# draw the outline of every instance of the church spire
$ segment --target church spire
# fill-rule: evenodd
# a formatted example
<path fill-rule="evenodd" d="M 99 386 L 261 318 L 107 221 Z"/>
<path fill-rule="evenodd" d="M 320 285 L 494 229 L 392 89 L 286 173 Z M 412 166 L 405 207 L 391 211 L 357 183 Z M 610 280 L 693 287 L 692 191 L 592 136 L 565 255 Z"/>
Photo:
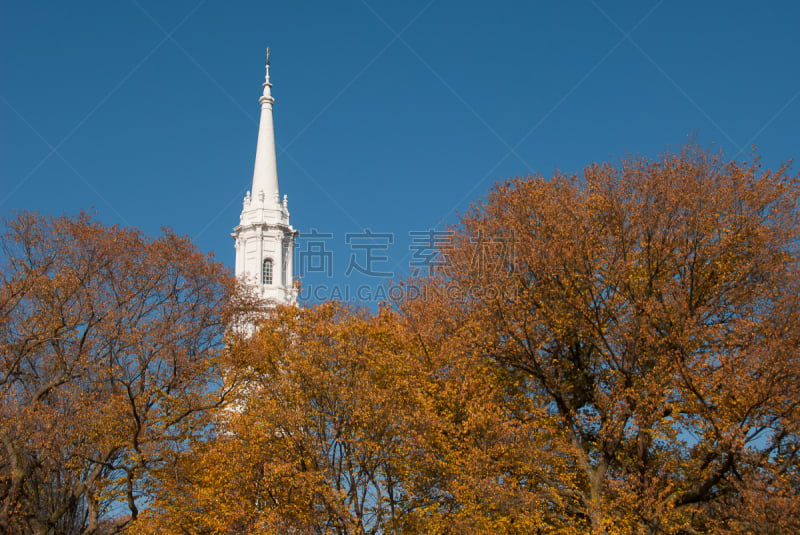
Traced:
<path fill-rule="evenodd" d="M 275 143 L 272 112 L 273 99 L 269 77 L 269 49 L 267 49 L 266 74 L 263 93 L 259 100 L 261 104 L 261 111 L 252 188 L 245 196 L 239 223 L 233 230 L 236 251 L 235 272 L 237 276 L 257 289 L 260 295 L 274 303 L 295 304 L 297 292 L 293 283 L 293 249 L 297 232 L 290 224 L 287 197 L 279 198 Z"/>
<path fill-rule="evenodd" d="M 259 100 L 261 107 L 261 112 L 253 179 L 252 194 L 255 198 L 264 198 L 269 201 L 273 200 L 277 205 L 279 201 L 279 193 L 274 132 L 272 111 L 274 100 L 271 94 L 271 86 L 269 72 L 270 48 L 266 50 L 266 72 L 263 93 Z"/>

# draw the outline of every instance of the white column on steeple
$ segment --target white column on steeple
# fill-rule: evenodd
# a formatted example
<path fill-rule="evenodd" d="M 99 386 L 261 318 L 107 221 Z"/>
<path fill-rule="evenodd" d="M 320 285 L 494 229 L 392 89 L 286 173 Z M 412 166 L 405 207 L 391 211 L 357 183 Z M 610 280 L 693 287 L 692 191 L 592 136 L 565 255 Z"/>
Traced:
<path fill-rule="evenodd" d="M 259 199 L 262 195 L 267 203 L 279 203 L 276 197 L 279 192 L 273 119 L 272 113 L 274 100 L 271 94 L 271 86 L 269 75 L 269 49 L 267 49 L 265 82 L 263 84 L 263 93 L 259 100 L 261 107 L 261 111 L 253 179 L 252 192 L 253 197 Z"/>

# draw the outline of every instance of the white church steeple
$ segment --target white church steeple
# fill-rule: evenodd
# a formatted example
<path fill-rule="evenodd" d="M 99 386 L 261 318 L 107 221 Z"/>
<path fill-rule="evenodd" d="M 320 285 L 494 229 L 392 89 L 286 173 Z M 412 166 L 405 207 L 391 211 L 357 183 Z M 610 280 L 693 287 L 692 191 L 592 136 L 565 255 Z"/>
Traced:
<path fill-rule="evenodd" d="M 272 111 L 274 100 L 271 94 L 271 85 L 269 77 L 269 49 L 267 49 L 266 64 L 266 73 L 263 93 L 259 100 L 261 109 L 252 188 L 245 196 L 239 224 L 233 230 L 236 251 L 235 268 L 236 276 L 243 279 L 257 288 L 261 296 L 278 304 L 293 304 L 296 300 L 296 291 L 293 284 L 293 247 L 297 232 L 289 223 L 288 201 L 285 195 L 281 201 L 279 194 L 274 131 Z"/>

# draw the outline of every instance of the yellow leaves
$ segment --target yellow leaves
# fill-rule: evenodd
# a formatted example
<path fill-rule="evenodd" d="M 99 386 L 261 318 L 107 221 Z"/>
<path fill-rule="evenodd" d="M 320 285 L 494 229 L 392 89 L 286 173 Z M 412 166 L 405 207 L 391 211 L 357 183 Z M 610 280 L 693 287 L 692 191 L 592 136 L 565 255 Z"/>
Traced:
<path fill-rule="evenodd" d="M 459 342 L 445 337 L 418 336 L 435 326 L 416 322 L 412 329 L 388 308 L 373 316 L 328 304 L 309 309 L 276 308 L 249 343 L 234 347 L 233 365 L 261 369 L 257 382 L 244 384 L 234 405 L 240 408 L 225 417 L 224 434 L 184 456 L 177 475 L 164 472 L 163 490 L 155 505 L 163 514 L 150 518 L 162 531 L 291 530 L 307 531 L 312 526 L 335 525 L 354 532 L 399 531 L 421 532 L 528 533 L 539 516 L 534 482 L 545 458 L 527 443 L 540 423 L 517 416 L 529 407 L 529 401 L 517 393 L 520 379 L 464 352 Z"/>

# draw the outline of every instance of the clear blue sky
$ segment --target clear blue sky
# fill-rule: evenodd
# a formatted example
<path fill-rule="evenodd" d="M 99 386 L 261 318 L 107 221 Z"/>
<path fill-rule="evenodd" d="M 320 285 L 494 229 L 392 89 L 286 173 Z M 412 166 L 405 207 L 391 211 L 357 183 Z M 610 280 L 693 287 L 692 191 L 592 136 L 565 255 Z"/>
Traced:
<path fill-rule="evenodd" d="M 798 156 L 800 146 L 800 2 L 679 1 L 403 1 L 371 0 L 254 2 L 121 0 L 114 1 L 32 2 L 0 2 L 0 214 L 8 218 L 14 209 L 56 214 L 95 209 L 103 223 L 135 226 L 155 235 L 163 225 L 194 238 L 199 247 L 233 266 L 232 227 L 237 224 L 243 195 L 252 178 L 265 45 L 271 46 L 280 187 L 288 195 L 293 225 L 303 232 L 314 228 L 334 235 L 326 247 L 334 252 L 333 283 L 358 283 L 344 275 L 353 251 L 344 236 L 367 228 L 396 236 L 375 271 L 408 272 L 410 231 L 423 231 L 450 221 L 499 179 L 535 171 L 550 174 L 555 167 L 573 173 L 592 161 L 615 160 L 627 153 L 655 154 L 683 143 L 693 132 L 702 144 L 715 143 L 731 156 L 755 143 L 769 166 Z M 322 274 L 311 274 L 307 284 L 323 284 Z"/>

